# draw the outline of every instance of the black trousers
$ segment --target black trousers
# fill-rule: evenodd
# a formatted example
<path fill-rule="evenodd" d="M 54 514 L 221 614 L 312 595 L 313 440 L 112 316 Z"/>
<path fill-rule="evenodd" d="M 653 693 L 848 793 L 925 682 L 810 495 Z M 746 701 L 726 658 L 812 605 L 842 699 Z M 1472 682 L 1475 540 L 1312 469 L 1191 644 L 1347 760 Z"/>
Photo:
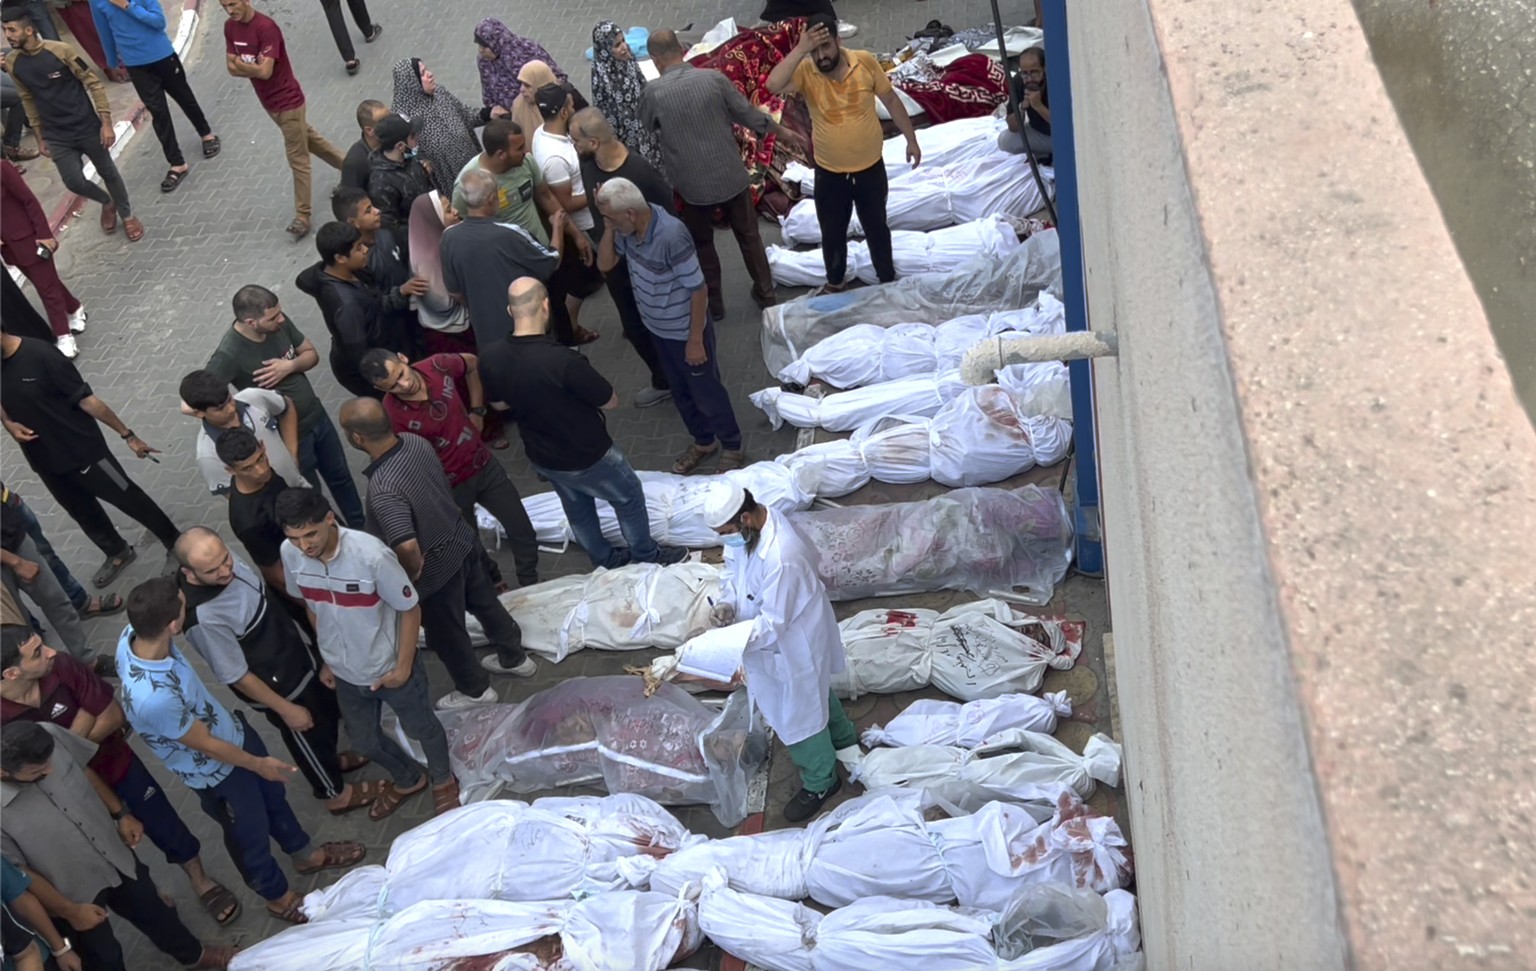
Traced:
<path fill-rule="evenodd" d="M 132 84 L 152 117 L 154 131 L 169 165 L 175 167 L 186 164 L 178 143 L 166 96 L 175 99 L 201 138 L 211 134 L 212 130 L 202 111 L 191 88 L 179 56 L 173 52 L 170 56 L 149 64 L 129 67 L 128 71 Z"/>
<path fill-rule="evenodd" d="M 124 874 L 120 885 L 101 891 L 93 902 L 125 920 L 141 931 L 156 947 L 179 964 L 190 967 L 201 959 L 203 944 L 181 921 L 175 910 L 164 904 L 146 866 L 136 859 L 136 872 L 131 878 Z M 105 921 L 88 931 L 77 931 L 61 918 L 54 918 L 59 934 L 69 937 L 81 957 L 84 967 L 90 971 L 128 971 L 121 946 L 112 931 L 110 921 Z"/>
<path fill-rule="evenodd" d="M 153 499 L 128 477 L 125 471 L 113 456 L 109 455 L 81 469 L 60 473 L 38 471 L 39 477 L 52 496 L 103 553 L 111 557 L 124 552 L 130 545 L 116 529 L 102 504 L 104 499 L 149 529 L 168 550 L 173 547 L 179 535 L 179 530 Z"/>
<path fill-rule="evenodd" d="M 340 6 L 340 0 L 321 0 L 321 4 L 338 50 L 344 61 L 351 61 L 357 58 Z M 366 0 L 347 0 L 347 5 L 358 28 L 366 37 L 372 30 L 374 25 L 366 5 Z"/>
<path fill-rule="evenodd" d="M 260 712 L 278 732 L 298 768 L 310 785 L 314 798 L 327 800 L 339 796 L 345 784 L 339 759 L 338 744 L 341 716 L 334 690 L 323 686 L 316 672 L 301 691 L 290 700 L 307 709 L 313 721 L 311 728 L 299 733 L 289 727 L 277 713 L 242 696 L 255 709 Z"/>
<path fill-rule="evenodd" d="M 460 570 L 439 589 L 421 598 L 421 625 L 429 645 L 447 668 L 456 690 L 469 696 L 479 696 L 490 686 L 489 674 L 479 663 L 471 643 L 464 617 L 466 611 L 478 620 L 504 666 L 513 667 L 524 662 L 526 655 L 521 646 L 521 630 L 498 599 L 486 570 L 478 547 L 466 557 Z"/>
<path fill-rule="evenodd" d="M 829 284 L 837 285 L 846 282 L 848 229 L 853 211 L 857 212 L 877 278 L 883 283 L 895 280 L 891 232 L 887 220 L 888 176 L 882 159 L 868 169 L 853 173 L 837 173 L 816 166 L 814 204 L 822 239 L 822 250 Z"/>

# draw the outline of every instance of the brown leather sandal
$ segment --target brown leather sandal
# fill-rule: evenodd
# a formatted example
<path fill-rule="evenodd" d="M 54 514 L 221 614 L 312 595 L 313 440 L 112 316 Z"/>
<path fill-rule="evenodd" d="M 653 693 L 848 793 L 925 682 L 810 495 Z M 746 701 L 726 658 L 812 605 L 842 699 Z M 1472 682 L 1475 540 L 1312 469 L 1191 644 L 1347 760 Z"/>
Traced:
<path fill-rule="evenodd" d="M 303 895 L 292 892 L 288 903 L 280 908 L 274 908 L 270 902 L 266 906 L 267 913 L 273 917 L 290 924 L 299 925 L 308 923 L 308 919 L 302 910 Z M 208 948 L 205 947 L 205 955 Z"/>
<path fill-rule="evenodd" d="M 708 449 L 692 443 L 687 450 L 675 460 L 672 470 L 674 474 L 687 476 L 692 473 L 702 461 L 720 451 L 721 445 L 717 442 Z"/>
<path fill-rule="evenodd" d="M 226 971 L 240 948 L 221 944 L 208 944 L 204 946 L 197 963 L 191 966 L 194 971 Z M 299 913 L 297 923 L 302 923 L 307 920 Z M 295 902 L 293 909 L 297 909 L 299 903 Z"/>
<path fill-rule="evenodd" d="M 716 465 L 716 473 L 718 474 L 742 468 L 747 464 L 747 456 L 743 449 L 722 451 Z"/>
<path fill-rule="evenodd" d="M 383 820 L 394 813 L 405 800 L 426 790 L 429 782 L 424 773 L 419 783 L 408 789 L 401 789 L 389 781 L 385 782 L 384 791 L 369 808 L 369 818 L 375 821 Z"/>
<path fill-rule="evenodd" d="M 460 804 L 460 788 L 456 778 L 452 778 L 447 782 L 432 788 L 433 809 L 434 817 L 459 808 Z"/>
<path fill-rule="evenodd" d="M 344 840 L 323 843 L 319 848 L 322 854 L 321 864 L 305 867 L 295 866 L 295 872 L 301 875 L 309 875 L 323 870 L 349 867 L 361 861 L 366 855 L 367 849 L 361 842 Z"/>
<path fill-rule="evenodd" d="M 371 805 L 383 795 L 389 783 L 384 780 L 370 780 L 368 781 L 351 783 L 351 790 L 347 803 L 334 807 L 327 806 L 328 812 L 333 816 L 341 816 Z"/>

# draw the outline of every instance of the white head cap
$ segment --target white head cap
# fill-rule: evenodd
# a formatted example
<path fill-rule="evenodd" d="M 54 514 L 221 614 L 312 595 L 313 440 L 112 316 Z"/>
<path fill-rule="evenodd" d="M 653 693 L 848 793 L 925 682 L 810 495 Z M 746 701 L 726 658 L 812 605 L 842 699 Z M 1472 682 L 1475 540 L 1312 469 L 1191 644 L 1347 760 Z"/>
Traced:
<path fill-rule="evenodd" d="M 706 524 L 712 529 L 717 529 L 733 520 L 745 504 L 745 492 L 742 486 L 732 481 L 719 481 L 711 485 L 704 498 L 703 513 Z"/>

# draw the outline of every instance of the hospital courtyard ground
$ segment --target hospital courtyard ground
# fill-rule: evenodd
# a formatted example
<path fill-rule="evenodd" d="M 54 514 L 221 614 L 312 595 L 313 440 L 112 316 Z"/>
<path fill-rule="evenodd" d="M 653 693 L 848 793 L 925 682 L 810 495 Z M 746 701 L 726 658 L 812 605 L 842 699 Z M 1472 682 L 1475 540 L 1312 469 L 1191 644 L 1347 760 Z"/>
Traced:
<path fill-rule="evenodd" d="M 229 297 L 240 285 L 257 282 L 277 290 L 289 317 L 321 347 L 327 340 L 317 307 L 293 286 L 294 275 L 315 261 L 313 236 L 295 245 L 281 232 L 289 217 L 290 181 L 275 126 L 261 112 L 247 83 L 226 76 L 222 61 L 222 11 L 207 1 L 186 61 L 191 81 L 225 148 L 217 160 L 196 160 L 188 181 L 172 196 L 156 191 L 164 161 L 147 126 L 136 135 L 118 162 L 148 234 L 137 246 L 96 230 L 94 205 L 61 235 L 60 272 L 92 313 L 77 364 L 93 387 L 147 442 L 162 450 L 160 465 L 118 458 L 182 528 L 201 523 L 228 535 L 224 502 L 208 495 L 191 454 L 195 425 L 175 410 L 179 376 L 203 364 L 230 318 Z M 514 31 L 542 42 L 583 90 L 589 89 L 584 52 L 592 24 L 609 17 L 627 26 L 679 29 L 687 41 L 728 15 L 751 25 L 759 4 L 708 0 L 690 5 L 644 0 L 615 7 L 586 2 L 515 6 L 464 0 L 426 6 L 401 0 L 372 0 L 369 8 L 386 30 L 378 44 L 357 46 L 363 63 L 358 77 L 344 75 L 318 4 L 304 0 L 270 0 L 257 5 L 283 26 L 313 124 L 343 149 L 357 137 L 353 113 L 358 100 L 390 100 L 390 67 L 401 57 L 420 57 L 446 86 L 470 103 L 480 103 L 471 30 L 485 16 L 501 17 Z M 762 365 L 757 312 L 733 238 L 722 229 L 717 239 L 725 276 L 727 317 L 716 326 L 721 364 L 752 459 L 768 459 L 796 448 L 796 429 L 773 430 L 746 396 L 773 381 Z M 1048 673 L 1043 691 L 1067 690 L 1077 712 L 1056 734 L 1077 751 L 1095 730 L 1114 734 L 1104 652 L 1108 615 L 1102 583 L 1070 574 L 1044 612 L 1086 622 L 1084 652 L 1073 671 Z M 138 741 L 134 742 L 202 843 L 209 871 L 241 897 L 245 913 L 221 932 L 203 912 L 183 876 L 151 850 L 141 854 L 190 926 L 206 939 L 250 944 L 282 929 L 243 884 L 192 793 L 165 773 Z M 934 17 L 959 30 L 991 21 L 988 5 L 977 0 L 841 0 L 838 13 L 861 29 L 849 46 L 890 51 Z M 430 802 L 414 799 L 382 824 L 362 813 L 333 819 L 295 782 L 289 799 L 316 840 L 357 839 L 369 846 L 368 862 L 382 862 L 394 837 L 428 818 Z M 627 405 L 610 414 L 610 430 L 637 469 L 666 469 L 688 438 L 671 404 L 641 411 Z M 88 577 L 100 554 L 56 507 L 7 437 L 0 448 L 5 480 L 39 512 L 50 539 L 77 576 Z M 642 365 L 619 335 L 619 324 L 605 291 L 588 300 L 581 321 L 605 336 L 583 350 L 625 399 L 644 384 Z M 535 679 L 495 682 L 507 703 L 571 677 L 618 674 L 660 652 L 609 654 L 587 651 L 556 665 L 543 661 Z M 122 593 L 159 570 L 163 559 L 153 538 L 120 514 L 116 519 L 142 555 L 112 587 Z M 779 812 L 798 784 L 785 750 L 777 746 L 771 761 L 764 826 L 783 826 Z M 846 706 L 859 728 L 884 722 L 916 697 L 943 697 L 933 691 L 861 698 Z M 970 594 L 942 593 L 836 604 L 839 618 L 876 605 L 946 608 L 973 598 Z M 943 490 L 938 485 L 893 486 L 874 483 L 838 503 L 884 503 L 925 497 Z M 159 968 L 166 959 L 132 928 L 115 920 L 132 968 Z M 49 161 L 29 162 L 27 178 L 49 212 L 64 198 Z M 525 496 L 547 490 L 529 471 L 514 436 L 513 448 L 497 454 Z M 540 568 L 545 579 L 590 570 L 580 550 L 543 554 Z M 674 810 L 689 828 L 714 836 L 728 836 L 705 806 Z M 310 374 L 333 417 L 346 397 L 323 364 Z M 1067 462 L 998 485 L 1033 483 L 1071 488 Z M 316 163 L 316 225 L 326 220 L 335 173 Z M 90 641 L 99 649 L 114 643 L 125 619 L 119 615 L 89 624 Z M 1119 792 L 1101 790 L 1090 803 L 1125 820 Z M 1001 5 L 1006 23 L 1026 22 L 1032 4 L 1009 0 Z M 109 84 L 118 118 L 134 101 L 131 86 Z M 687 966 L 718 967 L 723 955 L 708 943 Z M 428 655 L 434 694 L 448 690 L 446 672 Z M 295 879 L 305 892 L 335 880 L 332 873 Z M 264 720 L 254 719 L 274 754 L 287 754 Z M 185 146 L 195 137 L 178 112 L 176 121 Z M 778 242 L 776 227 L 763 222 L 765 242 Z M 861 790 L 845 785 L 840 800 Z M 780 287 L 781 300 L 798 292 Z"/>

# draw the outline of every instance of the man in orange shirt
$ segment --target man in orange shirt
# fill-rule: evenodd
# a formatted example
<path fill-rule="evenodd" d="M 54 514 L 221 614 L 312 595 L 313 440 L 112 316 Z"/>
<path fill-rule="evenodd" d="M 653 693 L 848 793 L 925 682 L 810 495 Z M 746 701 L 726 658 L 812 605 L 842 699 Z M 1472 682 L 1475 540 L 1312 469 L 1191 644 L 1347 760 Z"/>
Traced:
<path fill-rule="evenodd" d="M 836 18 L 822 13 L 811 17 L 797 47 L 772 70 L 766 84 L 774 94 L 800 93 L 806 101 L 813 124 L 813 147 L 816 178 L 814 198 L 830 292 L 842 290 L 846 286 L 848 233 L 852 214 L 856 211 L 880 282 L 895 280 L 891 235 L 886 216 L 888 181 L 882 154 L 884 136 L 874 102 L 879 99 L 906 140 L 906 157 L 915 168 L 922 156 L 909 115 L 872 53 L 843 49 L 838 39 Z"/>

